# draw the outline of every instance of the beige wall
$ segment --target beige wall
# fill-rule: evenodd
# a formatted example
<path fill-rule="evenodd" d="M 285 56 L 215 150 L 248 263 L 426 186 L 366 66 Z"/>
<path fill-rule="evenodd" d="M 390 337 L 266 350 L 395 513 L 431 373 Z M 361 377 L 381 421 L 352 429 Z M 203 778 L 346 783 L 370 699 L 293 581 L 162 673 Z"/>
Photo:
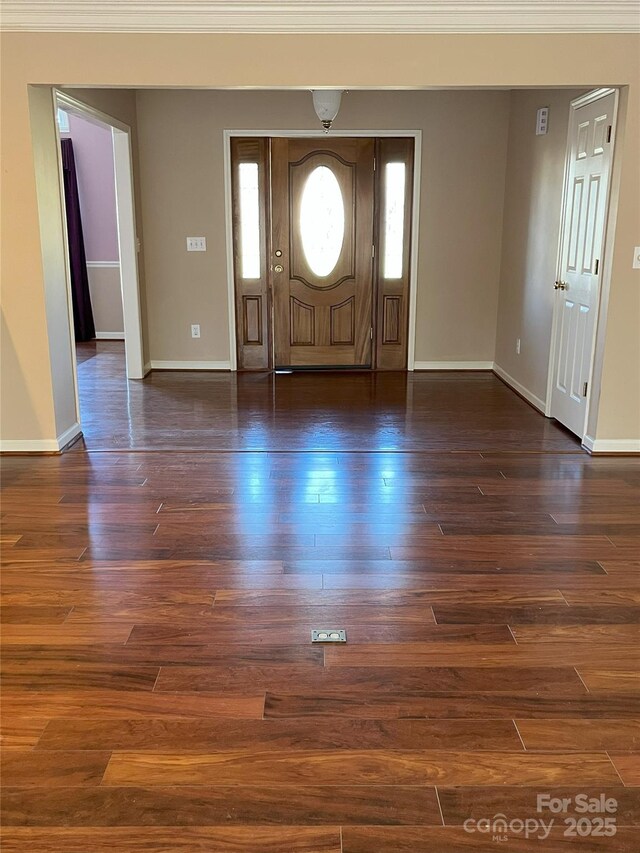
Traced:
<path fill-rule="evenodd" d="M 37 152 L 32 150 L 30 116 L 27 89 L 24 85 L 18 97 L 9 102 L 0 127 L 2 146 L 0 154 L 3 165 L 0 212 L 2 224 L 2 249 L 0 256 L 2 267 L 2 324 L 0 365 L 2 373 L 2 440 L 48 441 L 58 436 L 54 406 L 46 306 L 42 256 L 39 215 L 36 200 L 36 182 L 35 165 Z M 14 239 L 20 242 L 22 251 L 11 251 Z M 13 133 L 6 132 L 9 115 L 13 126 Z M 21 232 L 27 239 L 19 241 Z"/>
<path fill-rule="evenodd" d="M 319 86 L 351 88 L 524 87 L 541 88 L 559 86 L 586 88 L 604 84 L 631 85 L 626 130 L 618 150 L 621 189 L 612 260 L 612 278 L 596 438 L 625 439 L 639 435 L 640 381 L 637 334 L 640 311 L 640 272 L 631 270 L 632 248 L 640 242 L 640 212 L 638 208 L 639 159 L 638 37 L 634 35 L 563 34 L 551 35 L 332 35 L 329 49 L 324 35 L 93 34 L 43 33 L 2 35 L 2 217 L 3 306 L 5 330 L 2 341 L 5 396 L 1 414 L 4 439 L 55 438 L 54 391 L 47 343 L 45 293 L 28 104 L 28 84 L 53 84 L 73 86 L 292 88 L 306 89 Z"/>
<path fill-rule="evenodd" d="M 46 319 L 45 338 L 48 342 L 49 362 L 49 380 L 51 384 L 55 431 L 53 435 L 72 437 L 67 431 L 77 428 L 76 397 L 73 372 L 74 346 L 70 328 L 70 314 L 65 273 L 67 247 L 65 240 L 61 239 L 64 215 L 58 159 L 58 138 L 54 119 L 55 109 L 51 93 L 42 87 L 29 90 L 30 117 L 34 143 L 33 150 L 35 179 L 39 205 L 37 205 Z"/>
<path fill-rule="evenodd" d="M 229 361 L 228 313 L 223 160 L 223 129 L 319 130 L 309 92 L 139 91 L 137 104 L 151 360 Z M 353 92 L 345 95 L 334 130 L 422 130 L 423 136 L 416 339 L 416 361 L 494 361 L 509 92 Z M 186 253 L 186 236 L 206 236 L 208 253 Z M 190 335 L 190 323 L 201 324 L 201 339 L 193 340 Z"/>
<path fill-rule="evenodd" d="M 554 299 L 553 283 L 556 271 L 570 102 L 580 91 L 531 90 L 511 92 L 511 103 L 502 246 L 502 258 L 495 361 L 497 365 L 536 399 L 542 409 L 546 398 Z M 548 133 L 537 137 L 535 131 L 537 109 L 543 106 L 550 107 Z M 516 353 L 516 338 L 521 340 L 521 353 Z"/>
<path fill-rule="evenodd" d="M 116 335 L 124 339 L 124 325 L 121 287 L 120 266 L 94 263 L 88 262 L 88 272 L 89 286 L 96 333 L 96 339 L 106 335 L 110 337 Z"/>
<path fill-rule="evenodd" d="M 613 223 L 615 234 L 615 250 L 605 263 L 611 264 L 611 283 L 606 312 L 600 314 L 596 356 L 596 369 L 601 375 L 599 404 L 591 409 L 587 434 L 598 439 L 616 438 L 621 434 L 640 439 L 640 270 L 631 270 L 634 246 L 640 245 L 640 101 L 637 88 L 623 93 L 619 129 L 614 158 L 613 199 L 617 214 Z"/>

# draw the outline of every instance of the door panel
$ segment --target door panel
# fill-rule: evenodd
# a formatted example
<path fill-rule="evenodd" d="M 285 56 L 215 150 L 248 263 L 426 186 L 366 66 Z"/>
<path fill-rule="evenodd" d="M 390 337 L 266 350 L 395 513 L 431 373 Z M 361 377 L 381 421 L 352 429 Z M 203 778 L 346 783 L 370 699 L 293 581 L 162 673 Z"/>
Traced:
<path fill-rule="evenodd" d="M 570 155 L 559 278 L 556 288 L 553 388 L 551 395 L 551 414 L 582 439 L 585 427 L 587 386 L 593 357 L 595 323 L 600 277 L 602 273 L 602 253 L 612 149 L 610 137 L 615 101 L 611 94 L 573 111 L 570 127 Z"/>
<path fill-rule="evenodd" d="M 410 138 L 385 138 L 377 141 L 376 167 L 378 206 L 377 204 L 376 265 L 377 296 L 376 311 L 376 368 L 383 370 L 405 370 L 407 366 L 412 203 L 414 140 Z"/>
<path fill-rule="evenodd" d="M 273 242 L 270 263 L 273 281 L 275 365 L 279 367 L 371 366 L 372 342 L 373 155 L 374 139 L 272 139 L 272 218 Z"/>
<path fill-rule="evenodd" d="M 242 370 L 265 370 L 271 367 L 271 343 L 270 336 L 267 256 L 268 140 L 260 138 L 233 138 L 231 145 L 232 167 L 232 200 L 235 300 L 236 316 L 236 339 L 238 368 Z"/>

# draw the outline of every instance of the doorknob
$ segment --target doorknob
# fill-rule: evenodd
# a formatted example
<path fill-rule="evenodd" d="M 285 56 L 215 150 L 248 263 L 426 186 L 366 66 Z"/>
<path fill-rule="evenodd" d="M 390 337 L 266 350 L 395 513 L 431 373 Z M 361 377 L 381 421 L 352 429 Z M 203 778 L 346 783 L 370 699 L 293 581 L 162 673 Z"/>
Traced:
<path fill-rule="evenodd" d="M 567 290 L 569 285 L 565 282 L 559 280 L 555 282 L 554 287 L 555 290 Z"/>
<path fill-rule="evenodd" d="M 284 267 L 280 264 L 276 264 L 274 267 L 274 271 L 277 273 L 282 273 L 284 269 Z"/>

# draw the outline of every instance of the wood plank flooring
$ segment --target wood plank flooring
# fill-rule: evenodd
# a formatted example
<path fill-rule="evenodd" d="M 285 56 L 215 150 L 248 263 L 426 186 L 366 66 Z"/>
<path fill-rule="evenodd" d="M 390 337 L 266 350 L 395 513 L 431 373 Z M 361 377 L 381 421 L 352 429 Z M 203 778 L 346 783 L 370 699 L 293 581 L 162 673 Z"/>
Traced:
<path fill-rule="evenodd" d="M 85 446 L 91 449 L 145 449 L 298 451 L 429 450 L 548 450 L 574 452 L 580 447 L 577 439 L 561 427 L 543 417 L 531 418 L 531 408 L 490 372 L 430 373 L 322 372 L 285 375 L 254 373 L 153 371 L 144 381 L 126 382 L 123 342 L 117 341 L 95 341 L 78 345 L 78 384 Z M 288 472 L 281 472 L 283 491 L 288 491 Z"/>
<path fill-rule="evenodd" d="M 500 429 L 492 438 L 474 401 L 459 440 L 455 417 L 447 429 L 466 449 L 424 449 L 446 435 L 430 422 L 448 384 L 441 380 L 425 390 L 395 453 L 383 447 L 387 431 L 368 452 L 352 451 L 372 426 L 360 405 L 348 446 L 302 452 L 303 435 L 285 452 L 293 432 L 316 428 L 295 406 L 283 433 L 270 421 L 264 434 L 279 452 L 221 451 L 164 447 L 163 412 L 144 391 L 148 417 L 135 428 L 155 450 L 76 448 L 60 457 L 5 457 L 2 461 L 2 783 L 3 852 L 76 853 L 191 851 L 218 853 L 455 853 L 495 849 L 635 853 L 640 825 L 640 633 L 640 461 L 628 458 L 591 458 L 504 388 L 481 379 Z M 564 835 L 578 794 L 616 799 L 615 835 Z M 256 384 L 237 415 L 245 426 L 227 439 L 234 446 L 271 417 L 258 405 Z M 349 643 L 324 647 L 309 643 L 312 627 L 345 627 Z M 476 823 L 498 814 L 514 822 L 501 845 Z M 554 817 L 548 838 L 525 837 L 516 822 Z M 572 800 L 567 813 L 537 812 L 538 793 Z M 183 392 L 193 410 L 202 402 L 189 382 Z M 104 423 L 125 444 L 124 420 Z M 457 396 L 467 379 L 453 377 L 447 393 Z M 511 431 L 515 448 L 498 449 L 503 435 Z M 180 387 L 175 376 L 160 398 Z"/>

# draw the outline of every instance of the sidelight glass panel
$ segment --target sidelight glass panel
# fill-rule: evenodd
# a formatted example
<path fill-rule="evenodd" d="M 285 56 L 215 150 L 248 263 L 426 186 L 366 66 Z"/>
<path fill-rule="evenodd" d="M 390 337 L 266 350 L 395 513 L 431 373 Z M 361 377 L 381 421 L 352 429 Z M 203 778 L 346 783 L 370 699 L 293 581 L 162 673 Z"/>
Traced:
<path fill-rule="evenodd" d="M 308 176 L 302 195 L 300 209 L 300 231 L 302 245 L 307 262 L 312 272 L 319 277 L 326 277 L 333 271 L 341 255 L 345 230 L 345 214 L 343 196 L 337 179 L 332 170 L 326 166 L 318 166 Z"/>
<path fill-rule="evenodd" d="M 401 279 L 403 274 L 404 235 L 406 165 L 400 162 L 390 162 L 385 165 L 384 194 L 385 199 L 384 218 L 384 244 L 383 275 L 384 279 Z"/>
<path fill-rule="evenodd" d="M 259 196 L 259 172 L 257 163 L 239 163 L 240 245 L 241 269 L 241 275 L 243 279 L 259 279 L 261 273 L 260 266 L 260 219 Z"/>

